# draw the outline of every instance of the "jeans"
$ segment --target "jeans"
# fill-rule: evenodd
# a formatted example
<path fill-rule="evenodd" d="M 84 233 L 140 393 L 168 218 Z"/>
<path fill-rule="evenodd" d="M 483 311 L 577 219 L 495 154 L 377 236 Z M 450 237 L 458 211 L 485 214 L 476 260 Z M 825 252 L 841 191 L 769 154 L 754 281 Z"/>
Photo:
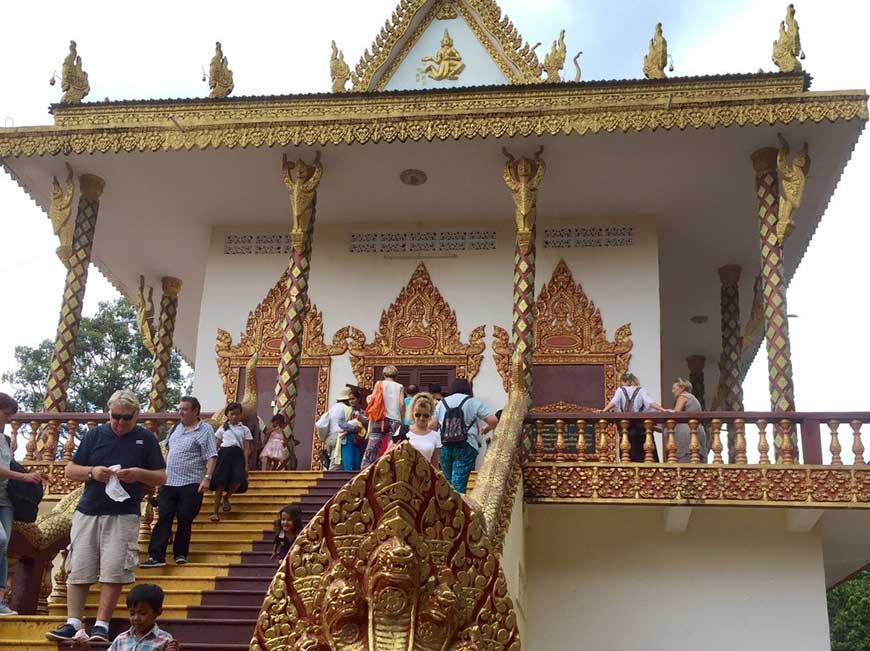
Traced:
<path fill-rule="evenodd" d="M 198 492 L 199 484 L 188 484 L 181 486 L 164 486 L 160 488 L 157 499 L 159 511 L 159 517 L 152 533 L 149 545 L 149 557 L 159 561 L 164 561 L 173 521 L 177 516 L 177 525 L 173 543 L 173 553 L 175 557 L 188 557 L 191 534 L 191 524 L 199 512 L 204 496 Z"/>
<path fill-rule="evenodd" d="M 12 534 L 13 510 L 13 506 L 0 506 L 0 591 L 6 591 L 8 565 L 7 552 L 8 545 Z"/>
<path fill-rule="evenodd" d="M 469 475 L 474 468 L 477 456 L 477 450 L 467 443 L 460 445 L 444 445 L 440 451 L 440 465 L 446 479 L 456 491 L 463 494 L 466 492 Z"/>

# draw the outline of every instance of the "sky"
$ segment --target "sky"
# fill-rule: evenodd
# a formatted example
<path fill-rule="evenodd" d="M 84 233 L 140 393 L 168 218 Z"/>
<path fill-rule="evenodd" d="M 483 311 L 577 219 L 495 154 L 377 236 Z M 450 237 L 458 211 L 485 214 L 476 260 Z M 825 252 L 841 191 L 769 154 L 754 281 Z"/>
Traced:
<path fill-rule="evenodd" d="M 0 83 L 0 119 L 6 127 L 52 123 L 46 107 L 60 98 L 60 85 L 49 86 L 49 78 L 59 71 L 70 39 L 75 39 L 92 87 L 88 100 L 202 97 L 209 91 L 201 77 L 219 39 L 234 73 L 235 95 L 278 94 L 329 90 L 329 42 L 334 39 L 352 67 L 394 9 L 396 0 L 321 0 L 317 2 L 184 2 L 155 0 L 145 3 L 79 1 L 71 11 L 69 3 L 35 1 L 7 3 L 0 10 L 6 30 L 0 44 L 3 73 Z M 674 76 L 775 70 L 769 55 L 787 4 L 778 0 L 543 0 L 501 0 L 501 5 L 527 41 L 549 43 L 565 28 L 569 56 L 582 49 L 583 80 L 641 77 L 642 59 L 656 22 L 661 21 L 675 65 Z M 864 263 L 867 254 L 870 151 L 863 136 L 788 291 L 792 348 L 797 406 L 802 411 L 861 410 L 867 399 L 855 379 L 870 362 L 870 347 L 862 344 L 870 312 Z M 55 335 L 65 272 L 54 252 L 57 245 L 48 218 L 7 175 L 0 173 L 0 275 L 6 298 L 0 325 L 0 373 L 14 369 L 14 346 L 33 346 Z M 805 0 L 796 4 L 807 71 L 813 75 L 813 90 L 866 89 L 870 83 L 865 33 L 870 20 L 870 1 Z M 746 410 L 769 410 L 766 359 L 761 353 L 750 368 L 744 386 Z M 119 294 L 92 266 L 83 311 L 93 315 L 98 302 Z M 570 60 L 565 75 L 574 76 Z"/>

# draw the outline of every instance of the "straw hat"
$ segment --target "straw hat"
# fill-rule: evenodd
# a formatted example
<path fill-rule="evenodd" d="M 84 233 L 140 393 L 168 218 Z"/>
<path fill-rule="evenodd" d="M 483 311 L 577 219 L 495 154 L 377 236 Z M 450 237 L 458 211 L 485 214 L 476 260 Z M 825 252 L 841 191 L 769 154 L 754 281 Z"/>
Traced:
<path fill-rule="evenodd" d="M 352 399 L 353 395 L 351 389 L 348 387 L 344 387 L 339 391 L 335 401 L 348 401 Z"/>

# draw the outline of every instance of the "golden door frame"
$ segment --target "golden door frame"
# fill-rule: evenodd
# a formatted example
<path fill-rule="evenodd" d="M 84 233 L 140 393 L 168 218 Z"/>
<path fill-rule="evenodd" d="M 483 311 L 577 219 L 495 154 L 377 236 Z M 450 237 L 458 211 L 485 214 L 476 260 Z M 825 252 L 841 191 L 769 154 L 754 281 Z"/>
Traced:
<path fill-rule="evenodd" d="M 241 373 L 253 354 L 259 353 L 257 368 L 278 368 L 282 336 L 281 324 L 285 310 L 286 286 L 289 270 L 285 271 L 263 300 L 248 316 L 246 327 L 237 344 L 233 345 L 231 334 L 219 328 L 215 347 L 218 368 L 227 401 L 236 400 Z M 324 342 L 323 317 L 317 307 L 307 299 L 308 308 L 303 326 L 302 367 L 318 368 L 315 412 L 320 415 L 327 410 L 331 360 L 333 356 L 345 354 L 350 329 L 346 327 L 336 332 L 329 346 Z M 319 469 L 321 441 L 315 434 L 312 440 L 312 469 Z M 273 387 L 258 387 L 258 392 L 265 390 L 274 391 Z"/>
<path fill-rule="evenodd" d="M 619 386 L 619 376 L 628 370 L 633 346 L 630 323 L 617 328 L 613 342 L 607 339 L 600 311 L 588 297 L 580 284 L 575 282 L 570 270 L 564 260 L 560 260 L 547 284 L 543 286 L 535 303 L 533 364 L 538 365 L 599 365 L 604 367 L 604 404 L 608 402 Z M 494 332 L 493 355 L 506 392 L 509 390 L 510 375 L 509 371 L 511 347 L 509 333 L 497 325 Z M 561 402 L 534 407 L 529 414 L 583 412 L 594 411 L 592 406 Z"/>
<path fill-rule="evenodd" d="M 372 343 L 367 344 L 357 329 L 349 329 L 347 335 L 350 341 L 349 350 L 353 372 L 360 386 L 367 388 L 373 387 L 375 368 L 391 364 L 397 366 L 456 366 L 456 377 L 475 378 L 483 359 L 485 326 L 478 326 L 471 331 L 468 343 L 461 342 L 455 313 L 432 282 L 425 264 L 420 263 L 394 302 L 383 312 Z"/>

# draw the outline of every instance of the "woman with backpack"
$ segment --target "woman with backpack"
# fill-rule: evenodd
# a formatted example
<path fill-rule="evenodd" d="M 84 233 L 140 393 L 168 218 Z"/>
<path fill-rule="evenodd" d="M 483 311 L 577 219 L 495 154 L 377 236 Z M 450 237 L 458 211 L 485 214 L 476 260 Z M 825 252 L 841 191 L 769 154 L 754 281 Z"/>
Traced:
<path fill-rule="evenodd" d="M 433 425 L 439 429 L 442 445 L 440 456 L 440 468 L 451 485 L 458 493 L 465 493 L 469 476 L 474 467 L 478 452 L 478 435 L 482 436 L 494 429 L 498 421 L 488 408 L 479 400 L 473 397 L 471 385 L 466 378 L 458 378 L 451 384 L 450 394 L 439 402 L 435 409 L 435 416 Z M 483 421 L 486 425 L 481 431 L 478 421 Z"/>
<path fill-rule="evenodd" d="M 626 372 L 620 378 L 621 384 L 611 400 L 601 412 L 615 412 L 631 414 L 631 413 L 655 411 L 665 411 L 661 405 L 652 401 L 647 391 L 640 384 L 639 380 L 634 374 Z M 644 452 L 643 447 L 645 439 L 645 433 L 642 421 L 632 421 L 629 427 L 630 459 L 633 462 L 644 462 Z M 657 450 L 653 449 L 654 462 L 659 462 Z"/>

